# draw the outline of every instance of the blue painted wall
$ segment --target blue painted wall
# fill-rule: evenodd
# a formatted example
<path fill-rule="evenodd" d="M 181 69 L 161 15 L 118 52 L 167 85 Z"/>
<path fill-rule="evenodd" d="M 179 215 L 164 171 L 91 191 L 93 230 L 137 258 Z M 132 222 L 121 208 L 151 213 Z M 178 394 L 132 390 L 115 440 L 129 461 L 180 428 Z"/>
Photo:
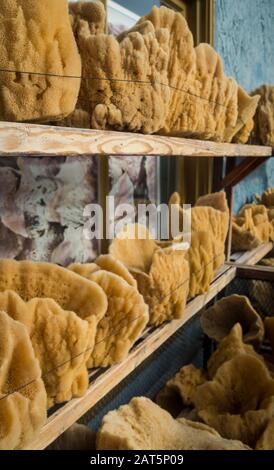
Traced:
<path fill-rule="evenodd" d="M 248 92 L 264 83 L 274 84 L 274 0 L 215 0 L 215 47 L 222 57 L 224 61 L 226 73 L 233 76 Z M 274 187 L 274 157 L 237 186 L 235 194 L 235 210 L 239 209 L 245 202 L 252 200 L 254 193 L 259 193 L 270 186 Z"/>
<path fill-rule="evenodd" d="M 115 1 L 124 7 L 141 16 L 147 14 L 151 9 L 153 5 L 155 5 L 159 6 L 161 0 L 113 0 Z"/>

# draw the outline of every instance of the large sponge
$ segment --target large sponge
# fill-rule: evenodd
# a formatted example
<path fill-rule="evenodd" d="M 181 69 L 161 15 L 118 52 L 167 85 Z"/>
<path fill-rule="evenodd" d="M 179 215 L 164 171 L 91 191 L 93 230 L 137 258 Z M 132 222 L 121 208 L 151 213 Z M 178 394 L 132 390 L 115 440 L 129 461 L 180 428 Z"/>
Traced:
<path fill-rule="evenodd" d="M 43 425 L 46 419 L 46 391 L 41 376 L 41 371 L 38 361 L 35 357 L 31 342 L 26 327 L 20 323 L 10 318 L 5 312 L 0 311 L 0 335 L 1 339 L 0 344 L 0 450 L 6 450 L 19 449 L 25 446 L 31 439 L 35 437 Z"/>
<path fill-rule="evenodd" d="M 43 298 L 53 298 L 63 309 L 75 312 L 80 317 L 88 321 L 95 315 L 98 321 L 104 316 L 107 308 L 107 298 L 103 290 L 95 283 L 83 278 L 69 270 L 50 263 L 37 263 L 29 261 L 18 261 L 5 259 L 0 261 L 0 291 L 13 290 L 20 295 L 23 300 L 28 301 L 36 297 Z"/>
<path fill-rule="evenodd" d="M 159 325 L 165 321 L 174 319 L 178 319 L 183 317 L 189 289 L 189 267 L 186 258 L 187 250 L 176 250 L 171 245 L 164 248 L 159 247 L 142 225 L 137 224 L 124 226 L 124 231 L 119 234 L 119 237 L 115 238 L 110 246 L 109 251 L 112 256 L 125 264 L 137 282 L 138 290 L 144 296 L 145 302 L 149 305 L 150 321 L 151 324 Z"/>
<path fill-rule="evenodd" d="M 97 435 L 97 449 L 100 450 L 207 450 L 228 450 L 232 449 L 243 450 L 248 449 L 241 442 L 222 439 L 220 435 L 213 429 L 201 423 L 197 423 L 183 419 L 175 420 L 170 414 L 148 399 L 144 397 L 136 397 L 128 404 L 108 413 L 104 418 L 100 429 Z"/>
<path fill-rule="evenodd" d="M 73 312 L 63 310 L 53 299 L 43 299 L 35 298 L 26 303 L 13 291 L 0 292 L 0 310 L 4 310 L 12 318 L 23 323 L 26 327 L 42 371 L 42 377 L 46 388 L 48 399 L 48 406 L 70 400 L 72 397 L 81 396 L 86 392 L 88 385 L 87 361 L 94 347 L 97 321 L 95 316 L 88 322 L 80 318 Z"/>
<path fill-rule="evenodd" d="M 68 5 L 66 0 L 6 0 L 0 3 L 0 68 L 13 71 L 0 73 L 0 120 L 17 121 L 46 121 L 62 118 L 71 113 L 75 107 L 80 86 L 81 62 L 73 35 L 68 12 Z"/>

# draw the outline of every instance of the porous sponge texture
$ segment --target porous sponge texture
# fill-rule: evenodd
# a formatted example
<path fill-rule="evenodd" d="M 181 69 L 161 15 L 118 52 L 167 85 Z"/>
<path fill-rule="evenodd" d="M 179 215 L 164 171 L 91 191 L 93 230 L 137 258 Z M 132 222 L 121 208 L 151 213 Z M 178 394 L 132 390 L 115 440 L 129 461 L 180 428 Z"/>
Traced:
<path fill-rule="evenodd" d="M 238 441 L 230 441 L 223 439 L 216 431 L 202 423 L 197 423 L 183 419 L 174 419 L 170 414 L 148 399 L 144 397 L 134 397 L 130 403 L 108 413 L 103 419 L 102 424 L 97 435 L 97 449 L 102 450 L 106 449 L 111 450 L 155 450 L 159 449 L 166 450 L 185 450 L 234 449 L 243 450 L 247 447 Z"/>
<path fill-rule="evenodd" d="M 104 292 L 97 284 L 82 277 L 69 270 L 50 263 L 37 263 L 29 261 L 17 261 L 8 259 L 0 260 L 0 292 L 7 290 L 14 290 L 25 302 L 37 297 L 42 298 L 51 298 L 57 302 L 63 309 L 75 312 L 79 317 L 88 321 L 91 317 L 95 316 L 98 321 L 104 316 L 107 308 L 107 298 Z"/>
<path fill-rule="evenodd" d="M 268 145 L 274 147 L 274 85 L 263 85 L 256 90 L 251 94 L 259 95 L 260 99 L 255 117 L 254 140 L 258 143 L 264 145 Z"/>
<path fill-rule="evenodd" d="M 13 291 L 0 292 L 0 309 L 5 311 L 11 318 L 24 324 L 30 337 L 36 358 L 38 359 L 47 393 L 49 407 L 56 403 L 67 401 L 76 396 L 81 396 L 86 392 L 88 384 L 87 361 L 93 350 L 97 324 L 96 316 L 88 322 L 79 318 L 74 312 L 64 311 L 53 299 L 33 299 L 26 303 Z"/>
<path fill-rule="evenodd" d="M 151 266 L 148 273 L 135 269 L 130 270 L 137 281 L 138 289 L 143 296 L 146 302 L 149 306 L 150 318 L 150 324 L 159 325 L 164 322 L 174 319 L 179 319 L 183 317 L 189 290 L 189 266 L 186 257 L 186 251 L 180 250 L 176 251 L 168 247 L 163 249 L 157 249 L 153 255 L 151 262 Z"/>
<path fill-rule="evenodd" d="M 127 226 L 124 231 L 118 238 L 114 239 L 108 250 L 112 256 L 126 265 L 130 272 L 137 282 L 138 290 L 143 296 L 149 307 L 150 323 L 157 325 L 174 318 L 179 319 L 183 316 L 189 289 L 189 268 L 185 250 L 174 250 L 171 245 L 161 249 L 151 236 L 141 225 L 136 224 Z M 144 238 L 138 238 L 138 232 L 140 237 L 143 231 Z M 134 236 L 128 239 L 127 236 Z"/>
<path fill-rule="evenodd" d="M 104 33 L 106 29 L 106 14 L 104 6 L 102 2 L 98 1 L 78 1 L 69 4 L 69 12 L 71 17 L 71 21 L 75 37 L 78 37 L 82 30 L 89 30 L 91 34 L 95 34 Z"/>
<path fill-rule="evenodd" d="M 108 302 L 107 310 L 104 316 L 98 324 L 96 332 L 95 345 L 87 363 L 88 367 L 104 367 L 115 364 L 123 360 L 127 355 L 132 346 L 140 336 L 149 319 L 148 308 L 142 296 L 138 291 L 136 281 L 125 266 L 118 260 L 109 254 L 100 256 L 91 264 L 82 264 L 72 265 L 69 267 L 88 279 L 98 284 L 103 290 L 107 296 Z"/>
<path fill-rule="evenodd" d="M 225 76 L 221 58 L 213 48 L 207 44 L 201 44 L 194 49 L 193 38 L 186 21 L 181 14 L 165 7 L 153 7 L 149 14 L 141 18 L 134 27 L 115 38 L 103 33 L 104 15 L 98 5 L 90 3 L 90 9 L 88 14 L 79 8 L 76 16 L 74 11 L 77 7 L 71 6 L 76 41 L 83 61 L 83 77 L 91 77 L 90 81 L 83 78 L 76 112 L 70 121 L 79 126 L 83 125 L 98 129 L 113 129 L 137 132 L 184 136 L 210 140 L 246 143 L 253 127 L 253 119 L 259 96 L 250 97 L 232 78 Z"/>
<path fill-rule="evenodd" d="M 76 104 L 80 86 L 81 68 L 81 61 L 71 27 L 68 11 L 68 5 L 66 0 L 40 0 L 6 0 L 0 4 L 0 67 L 14 72 L 0 72 L 0 120 L 17 121 L 39 121 L 44 122 L 53 119 L 60 119 L 68 115 L 74 110 Z M 46 76 L 42 74 L 52 74 L 59 75 L 62 77 Z M 62 76 L 72 76 L 77 78 L 66 78 Z"/>
<path fill-rule="evenodd" d="M 207 380 L 207 374 L 201 369 L 197 369 L 192 363 L 181 368 L 179 372 L 166 383 L 163 389 L 162 388 L 156 397 L 156 403 L 175 417 L 178 416 L 184 407 L 194 407 L 194 397 L 197 387 Z"/>
<path fill-rule="evenodd" d="M 88 362 L 88 367 L 96 367 L 100 366 L 104 367 L 118 363 L 125 359 L 129 351 L 132 346 L 140 336 L 149 319 L 148 308 L 142 296 L 135 287 L 131 286 L 124 280 L 116 274 L 101 270 L 89 276 L 92 280 L 102 287 L 108 298 L 108 308 L 106 314 L 103 319 L 99 322 L 96 335 L 95 346 Z"/>
<path fill-rule="evenodd" d="M 163 125 L 169 100 L 170 92 L 167 86 L 167 55 L 166 51 L 168 36 L 165 31 L 161 31 L 156 34 L 151 24 L 149 32 L 144 35 L 137 32 L 132 32 L 119 42 L 112 36 L 102 34 L 91 35 L 88 30 L 82 31 L 77 40 L 83 63 L 83 75 L 97 78 L 93 80 L 82 80 L 82 84 L 79 99 L 79 107 L 90 114 L 91 127 L 97 129 L 111 129 L 143 132 L 148 133 L 156 132 Z M 139 82 L 146 82 L 145 85 Z"/>
<path fill-rule="evenodd" d="M 195 74 L 190 84 L 189 90 L 185 95 L 185 99 L 179 115 L 174 127 L 169 130 L 175 134 L 211 140 L 222 141 L 226 139 L 231 141 L 232 137 L 228 129 L 234 129 L 236 125 L 238 113 L 237 98 L 237 93 L 238 89 L 237 84 L 233 79 L 225 76 L 221 58 L 213 48 L 207 44 L 200 44 L 195 50 Z"/>
<path fill-rule="evenodd" d="M 251 204 L 245 204 L 237 215 L 233 217 L 232 226 L 232 251 L 242 251 L 254 249 L 261 244 L 269 241 L 272 235 L 272 227 L 267 208 L 263 205 Z"/>
<path fill-rule="evenodd" d="M 225 193 L 221 192 L 200 197 L 196 204 L 191 210 L 191 240 L 190 247 L 187 254 L 190 270 L 190 279 L 189 296 L 193 297 L 207 291 L 213 279 L 215 271 L 223 264 L 225 257 L 224 253 L 225 247 L 225 242 L 228 230 L 229 220 L 229 213 Z M 177 193 L 173 193 L 169 200 L 169 204 L 172 209 L 178 212 L 179 220 L 179 230 L 183 234 L 186 213 L 180 203 L 180 195 Z"/>
<path fill-rule="evenodd" d="M 2 339 L 0 343 L 0 450 L 6 450 L 19 449 L 25 446 L 31 439 L 35 437 L 45 422 L 46 418 L 46 406 L 47 398 L 45 388 L 41 376 L 41 371 L 38 361 L 35 357 L 34 351 L 26 328 L 25 326 L 9 317 L 5 312 L 0 311 L 0 334 Z"/>
<path fill-rule="evenodd" d="M 238 439 L 247 444 L 254 447 L 258 439 L 268 424 L 274 416 L 274 382 L 262 361 L 250 354 L 240 354 L 222 365 L 217 371 L 212 381 L 209 381 L 197 388 L 194 400 L 199 416 L 209 425 L 213 427 L 224 437 L 228 439 Z"/>

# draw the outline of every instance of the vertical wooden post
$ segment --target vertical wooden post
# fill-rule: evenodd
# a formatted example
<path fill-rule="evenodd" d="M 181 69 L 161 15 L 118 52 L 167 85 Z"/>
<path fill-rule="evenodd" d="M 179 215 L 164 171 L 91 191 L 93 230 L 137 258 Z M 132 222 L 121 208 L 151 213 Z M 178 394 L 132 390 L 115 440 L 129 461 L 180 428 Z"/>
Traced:
<path fill-rule="evenodd" d="M 226 189 L 227 199 L 228 199 L 229 213 L 229 228 L 228 235 L 226 243 L 226 261 L 230 261 L 231 254 L 232 240 L 232 220 L 233 216 L 234 198 L 234 187 L 231 186 Z"/>

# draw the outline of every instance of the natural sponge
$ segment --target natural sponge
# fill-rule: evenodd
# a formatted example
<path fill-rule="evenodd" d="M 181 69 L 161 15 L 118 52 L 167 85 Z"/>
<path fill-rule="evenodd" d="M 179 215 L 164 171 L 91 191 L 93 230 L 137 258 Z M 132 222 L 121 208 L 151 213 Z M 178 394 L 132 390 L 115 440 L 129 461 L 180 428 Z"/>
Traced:
<path fill-rule="evenodd" d="M 125 358 L 131 347 L 139 337 L 149 319 L 148 308 L 138 291 L 136 282 L 124 264 L 108 254 L 99 256 L 94 263 L 86 264 L 74 264 L 69 266 L 69 268 L 101 286 L 107 297 L 108 301 L 107 311 L 102 320 L 99 322 L 96 335 L 95 347 L 88 362 L 88 367 L 105 367 L 119 362 Z"/>
<path fill-rule="evenodd" d="M 190 364 L 183 367 L 173 378 L 169 380 L 161 391 L 157 394 L 156 403 L 175 417 L 178 416 L 184 407 L 194 406 L 194 397 L 197 387 L 207 380 L 207 374 L 201 369 L 197 369 L 194 365 Z"/>
<path fill-rule="evenodd" d="M 237 216 L 233 217 L 232 228 L 232 251 L 244 251 L 253 249 L 261 244 L 269 241 L 270 235 L 270 227 L 267 208 L 263 205 L 251 204 L 247 204 L 242 207 Z"/>
<path fill-rule="evenodd" d="M 268 188 L 261 196 L 259 199 L 260 199 L 261 204 L 265 205 L 268 208 L 274 208 L 274 188 Z"/>
<path fill-rule="evenodd" d="M 31 340 L 35 355 L 39 362 L 48 397 L 48 406 L 70 400 L 73 396 L 81 396 L 86 392 L 88 385 L 87 361 L 94 347 L 97 322 L 96 317 L 90 318 L 89 322 L 81 319 L 74 312 L 64 311 L 53 299 L 33 299 L 26 303 L 13 291 L 0 292 L 0 310 L 6 311 L 9 316 L 25 325 Z"/>
<path fill-rule="evenodd" d="M 100 268 L 94 263 L 73 263 L 68 266 L 68 269 L 81 276 L 89 278 L 87 277 L 94 272 L 98 271 Z"/>
<path fill-rule="evenodd" d="M 19 449 L 25 446 L 31 439 L 35 437 L 43 425 L 46 419 L 46 391 L 41 376 L 41 372 L 38 361 L 35 357 L 31 342 L 26 328 L 22 324 L 11 319 L 6 313 L 1 311 L 0 314 L 0 335 L 1 339 L 0 346 L 0 450 L 6 450 Z"/>
<path fill-rule="evenodd" d="M 82 3 L 71 6 L 73 28 L 83 64 L 83 75 L 91 79 L 83 78 L 76 112 L 70 119 L 70 123 L 100 129 L 110 129 L 149 133 L 186 136 L 221 141 L 246 143 L 253 127 L 253 119 L 259 96 L 250 97 L 232 78 L 225 76 L 221 58 L 213 48 L 207 44 L 200 44 L 194 49 L 193 36 L 182 14 L 166 7 L 153 7 L 149 13 L 141 18 L 133 28 L 122 33 L 116 38 L 103 33 L 104 17 L 103 7 L 92 2 Z"/>
<path fill-rule="evenodd" d="M 256 357 L 263 362 L 263 357 L 257 354 L 252 346 L 244 343 L 243 340 L 242 328 L 240 323 L 236 323 L 232 328 L 229 334 L 222 339 L 218 345 L 217 349 L 213 353 L 210 358 L 207 364 L 207 369 L 209 377 L 212 378 L 214 377 L 218 369 L 226 362 L 232 359 L 236 356 L 240 354 L 249 354 Z"/>
<path fill-rule="evenodd" d="M 125 229 L 121 237 L 114 239 L 109 249 L 111 255 L 121 261 L 126 265 L 137 282 L 139 292 L 144 296 L 145 302 L 149 305 L 150 323 L 158 325 L 164 322 L 175 318 L 179 319 L 183 316 L 187 298 L 189 286 L 189 269 L 185 250 L 177 250 L 173 247 L 160 248 L 155 241 L 150 238 L 139 239 L 137 238 L 127 239 L 127 234 L 132 233 L 142 232 L 138 225 L 132 226 L 128 225 Z M 133 226 L 133 230 L 129 229 Z"/>
<path fill-rule="evenodd" d="M 244 89 L 238 86 L 238 110 L 237 123 L 234 129 L 229 129 L 228 127 L 227 134 L 228 134 L 227 139 L 230 143 L 231 140 L 236 143 L 240 143 L 243 144 L 247 142 L 252 130 L 254 126 L 254 122 L 253 118 L 255 114 L 259 100 L 259 95 L 249 96 Z"/>
<path fill-rule="evenodd" d="M 172 131 L 188 99 L 188 91 L 194 77 L 196 66 L 195 60 L 196 60 L 193 44 L 193 38 L 186 21 L 180 13 L 164 7 L 157 8 L 155 5 L 150 12 L 139 20 L 137 24 L 137 29 L 139 26 L 139 31 L 148 29 L 152 27 L 157 37 L 167 38 L 167 42 L 161 41 L 166 55 L 165 62 L 167 59 L 167 72 L 164 68 L 161 79 L 162 83 L 168 83 L 169 95 L 168 105 L 166 108 L 166 113 L 162 127 L 162 132 L 169 133 Z M 166 71 L 167 73 L 167 82 L 166 81 Z"/>
<path fill-rule="evenodd" d="M 102 318 L 106 311 L 107 307 L 107 299 L 105 294 L 101 288 L 96 283 L 87 280 L 69 270 L 50 263 L 37 263 L 29 261 L 18 261 L 5 259 L 0 261 L 0 292 L 7 290 L 13 290 L 20 295 L 23 300 L 28 301 L 36 297 L 43 298 L 53 298 L 63 309 L 75 312 L 80 317 L 88 321 L 91 317 L 96 316 L 98 321 Z"/>
<path fill-rule="evenodd" d="M 194 137 L 202 139 L 226 142 L 234 142 L 246 143 L 253 128 L 253 117 L 255 113 L 259 98 L 259 96 L 250 97 L 236 82 L 233 78 L 227 77 L 224 73 L 222 60 L 218 53 L 208 44 L 201 43 L 195 49 L 196 65 L 194 77 L 190 84 L 189 90 L 181 94 L 185 95 L 184 103 L 180 111 L 180 115 L 174 126 L 170 129 L 170 133 L 180 135 Z"/>
<path fill-rule="evenodd" d="M 38 1 L 28 0 L 6 0 L 0 4 L 0 68 L 11 70 L 11 72 L 0 72 L 0 119 L 12 121 L 47 121 L 64 117 L 71 113 L 75 107 L 80 86 L 81 62 L 71 28 L 66 0 L 42 0 Z"/>
<path fill-rule="evenodd" d="M 225 257 L 224 251 L 226 238 L 229 224 L 229 211 L 226 196 L 224 191 L 206 195 L 199 198 L 196 203 L 194 208 L 192 210 L 192 230 L 195 232 L 204 231 L 211 234 L 213 242 L 213 252 L 214 256 L 213 263 L 213 269 L 216 270 L 224 263 Z"/>
<path fill-rule="evenodd" d="M 136 281 L 124 264 L 109 254 L 105 255 L 103 255 L 99 256 L 96 260 L 96 264 L 99 268 L 109 272 L 111 272 L 119 276 L 123 279 L 130 285 L 136 288 L 137 288 L 137 284 Z"/>
<path fill-rule="evenodd" d="M 139 337 L 147 323 L 149 319 L 148 307 L 145 303 L 143 298 L 135 287 L 131 286 L 123 279 L 117 275 L 107 271 L 99 270 L 88 277 L 102 287 L 108 298 L 108 307 L 105 315 L 98 325 L 95 344 L 95 347 L 88 362 L 88 367 L 96 367 L 100 366 L 105 367 L 121 361 L 126 357 L 131 347 Z"/>
<path fill-rule="evenodd" d="M 92 34 L 89 27 L 81 28 L 78 32 L 76 38 L 83 65 L 83 76 L 92 77 L 92 81 L 83 78 L 77 107 L 90 115 L 90 124 L 92 128 L 124 130 L 148 133 L 156 132 L 163 126 L 170 96 L 167 74 L 168 62 L 168 41 L 169 37 L 167 29 L 160 29 L 156 31 L 151 23 L 147 21 L 144 25 L 139 27 L 137 31 L 128 33 L 124 38 L 117 39 L 112 36 L 104 34 Z"/>
<path fill-rule="evenodd" d="M 228 439 L 238 439 L 254 448 L 258 439 L 270 421 L 274 416 L 274 380 L 272 380 L 267 369 L 259 359 L 248 354 L 240 354 L 231 360 L 223 364 L 218 370 L 213 380 L 199 386 L 194 397 L 195 406 L 199 415 L 206 423 L 214 428 L 224 437 Z"/>
<path fill-rule="evenodd" d="M 225 76 L 222 61 L 220 57 L 214 49 L 209 44 L 200 44 L 195 48 L 196 66 L 195 76 L 187 93 L 181 93 L 184 97 L 184 103 L 180 110 L 180 115 L 171 131 L 175 134 L 218 141 L 232 141 L 232 131 L 236 126 L 238 113 L 237 102 L 237 94 L 238 86 L 234 79 Z"/>
<path fill-rule="evenodd" d="M 268 85 L 263 85 L 256 90 L 251 94 L 259 95 L 260 99 L 255 117 L 254 139 L 256 143 L 264 145 L 268 145 L 274 147 L 274 86 Z"/>
<path fill-rule="evenodd" d="M 124 264 L 112 256 L 108 254 L 106 255 L 100 255 L 94 263 L 85 263 L 83 264 L 79 263 L 75 263 L 68 266 L 68 270 L 69 269 L 78 274 L 87 278 L 92 274 L 102 269 L 109 272 L 116 274 L 126 281 L 130 285 L 136 288 L 137 283 Z"/>
<path fill-rule="evenodd" d="M 213 429 L 201 423 L 196 423 L 183 419 L 174 419 L 170 414 L 148 399 L 144 397 L 137 397 L 132 399 L 129 404 L 121 407 L 117 410 L 109 412 L 103 419 L 101 427 L 97 435 L 97 450 L 195 450 L 224 449 L 228 450 L 233 449 L 244 450 L 248 448 L 238 441 L 229 441 L 224 439 Z"/>
<path fill-rule="evenodd" d="M 228 231 L 229 217 L 229 213 L 225 193 L 221 192 L 202 196 L 191 210 L 191 242 L 187 257 L 190 268 L 190 281 L 189 296 L 191 297 L 206 292 L 213 279 L 215 270 L 223 264 L 225 257 L 224 253 L 226 236 Z M 171 209 L 177 210 L 179 218 L 179 228 L 181 233 L 187 229 L 184 226 L 184 210 L 180 204 L 180 197 L 178 193 L 173 193 L 169 201 Z"/>
<path fill-rule="evenodd" d="M 95 34 L 104 33 L 106 28 L 106 14 L 104 6 L 102 2 L 98 1 L 78 1 L 69 4 L 69 11 L 71 16 L 71 20 L 74 34 L 77 39 L 80 34 L 82 30 L 89 30 L 90 34 Z"/>
<path fill-rule="evenodd" d="M 238 323 L 241 325 L 244 342 L 251 344 L 256 347 L 260 345 L 264 336 L 264 327 L 262 319 L 253 307 L 250 301 L 246 296 L 235 295 L 225 297 L 203 312 L 201 318 L 201 324 L 204 332 L 211 338 L 219 342 L 229 334 L 233 326 Z"/>

